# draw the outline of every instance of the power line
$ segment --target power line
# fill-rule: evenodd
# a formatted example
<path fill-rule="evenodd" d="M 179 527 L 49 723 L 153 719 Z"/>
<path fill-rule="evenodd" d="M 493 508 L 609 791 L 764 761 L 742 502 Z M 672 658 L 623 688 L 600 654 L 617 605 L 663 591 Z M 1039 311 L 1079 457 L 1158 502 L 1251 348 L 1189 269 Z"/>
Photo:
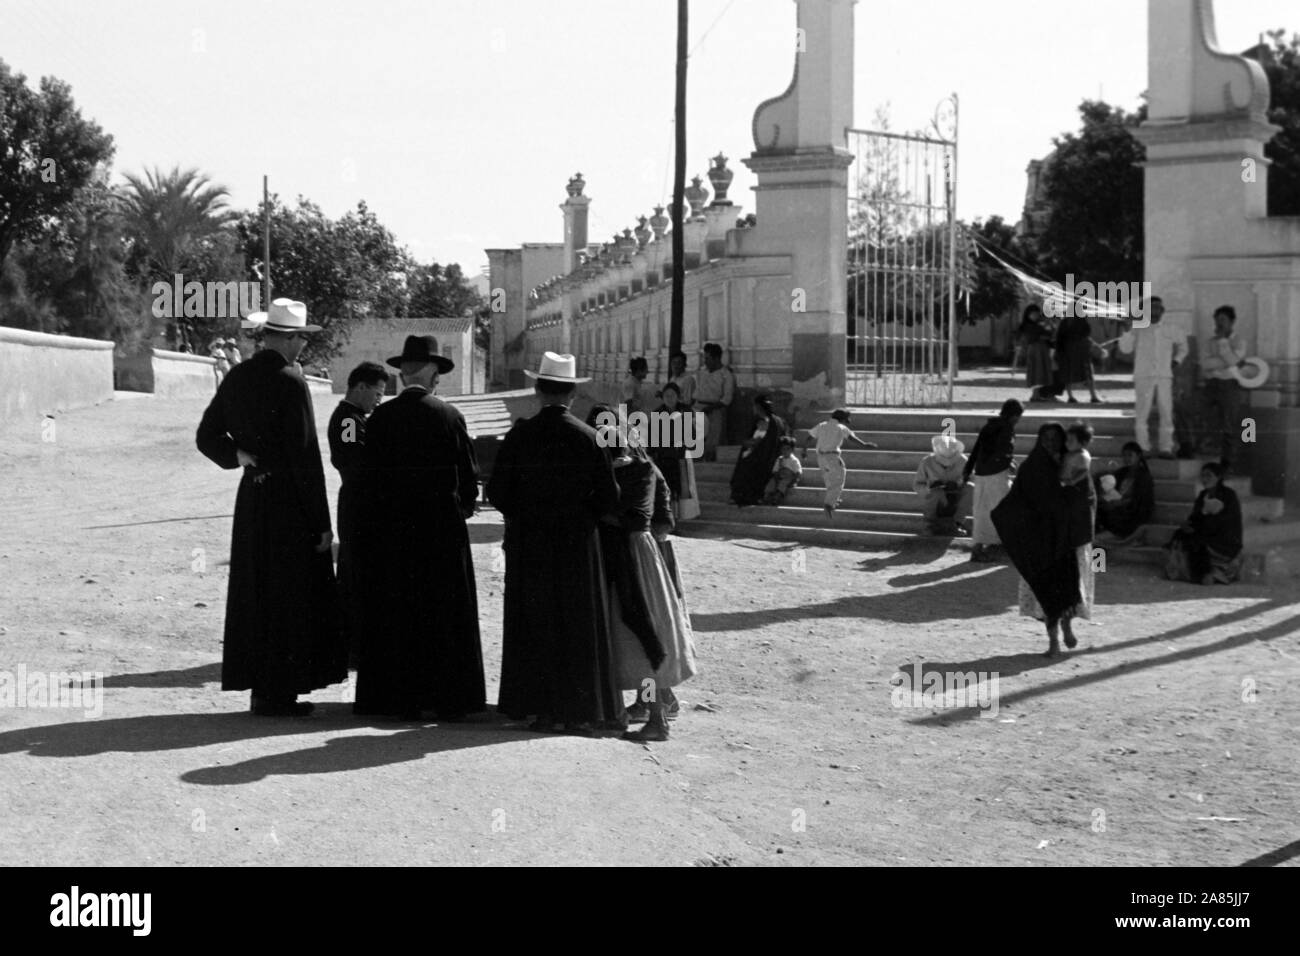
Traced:
<path fill-rule="evenodd" d="M 721 20 L 725 15 L 735 1 L 736 0 L 730 0 L 727 4 L 705 31 L 704 33 L 690 50 L 687 55 L 688 60 L 695 52 L 704 42 L 707 37 Z"/>

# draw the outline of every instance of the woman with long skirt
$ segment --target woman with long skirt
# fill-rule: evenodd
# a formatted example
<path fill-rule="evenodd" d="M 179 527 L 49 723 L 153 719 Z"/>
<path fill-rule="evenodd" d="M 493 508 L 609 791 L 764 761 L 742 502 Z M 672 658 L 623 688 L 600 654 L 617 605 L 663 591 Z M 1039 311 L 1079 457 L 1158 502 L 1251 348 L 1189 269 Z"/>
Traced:
<path fill-rule="evenodd" d="M 668 721 L 676 716 L 680 706 L 672 689 L 697 673 L 692 630 L 668 536 L 674 525 L 668 485 L 634 432 L 618 436 L 617 443 L 622 445 L 614 462 L 621 497 L 616 512 L 602 518 L 602 549 L 612 573 L 623 580 L 611 581 L 610 596 L 615 670 L 621 689 L 636 691 L 638 700 L 627 711 L 628 723 L 645 722 L 643 729 L 626 733 L 623 738 L 636 742 L 660 742 L 669 739 Z"/>
<path fill-rule="evenodd" d="M 1030 304 L 1024 310 L 1019 332 L 1025 348 L 1026 362 L 1026 382 L 1031 391 L 1028 401 L 1032 403 L 1052 400 L 1045 390 L 1052 390 L 1054 383 L 1054 374 L 1052 358 L 1053 331 L 1038 304 Z"/>
<path fill-rule="evenodd" d="M 1059 423 L 1049 422 L 1040 427 L 1036 446 L 1019 469 L 1011 490 L 991 515 L 1005 550 L 1021 577 L 1020 606 L 1022 615 L 1034 617 L 1045 622 L 1049 643 L 1047 657 L 1058 655 L 1062 616 L 1075 610 L 1081 601 L 1077 549 L 1070 544 L 1068 500 L 1060 479 L 1060 466 L 1065 443 L 1065 430 Z"/>
<path fill-rule="evenodd" d="M 758 504 L 762 499 L 775 462 L 778 456 L 780 439 L 790 433 L 786 423 L 774 413 L 771 399 L 766 396 L 757 396 L 753 402 L 755 425 L 751 437 L 743 443 L 731 480 L 731 501 L 741 507 Z"/>

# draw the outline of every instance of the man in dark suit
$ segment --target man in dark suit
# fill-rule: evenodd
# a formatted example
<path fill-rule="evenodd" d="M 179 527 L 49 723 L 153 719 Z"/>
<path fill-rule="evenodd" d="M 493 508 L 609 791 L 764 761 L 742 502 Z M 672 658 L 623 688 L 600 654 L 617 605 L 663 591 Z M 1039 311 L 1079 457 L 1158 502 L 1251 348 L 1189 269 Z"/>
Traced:
<path fill-rule="evenodd" d="M 250 315 L 245 325 L 265 330 L 265 347 L 229 371 L 203 416 L 195 439 L 200 452 L 225 469 L 244 468 L 235 504 L 222 663 L 222 690 L 252 690 L 252 712 L 267 716 L 305 716 L 313 705 L 296 701 L 296 696 L 346 679 L 346 659 L 338 617 L 331 552 L 332 534 L 323 468 L 308 385 L 293 366 L 309 335 L 320 327 L 307 324 L 306 306 L 288 299 L 276 299 L 267 312 Z"/>
<path fill-rule="evenodd" d="M 389 379 L 389 372 L 376 362 L 363 362 L 349 373 L 346 393 L 331 416 L 327 432 L 332 464 L 340 474 L 341 482 L 337 503 L 338 553 L 337 575 L 351 667 L 355 667 L 360 640 L 364 626 L 364 615 L 360 604 L 361 594 L 356 565 L 357 538 L 360 531 L 358 496 L 367 418 L 380 402 Z"/>
<path fill-rule="evenodd" d="M 621 498 L 608 451 L 599 444 L 596 431 L 569 413 L 578 382 L 575 357 L 546 352 L 534 377 L 542 409 L 537 415 L 516 424 L 504 438 L 487 487 L 487 497 L 502 514 L 507 524 L 502 674 L 498 710 L 516 719 L 534 715 L 533 730 L 550 731 L 561 725 L 569 732 L 587 734 L 625 721 L 625 711 L 614 668 L 597 524 L 602 515 L 614 511 Z"/>
<path fill-rule="evenodd" d="M 439 355 L 433 336 L 409 336 L 402 354 L 388 361 L 400 370 L 406 387 L 397 397 L 378 408 L 367 422 L 362 471 L 363 516 L 362 561 L 369 625 L 361 646 L 354 712 L 417 720 L 423 711 L 434 710 L 440 720 L 454 720 L 485 709 L 486 696 L 478 621 L 476 590 L 466 519 L 474 514 L 478 491 L 478 471 L 473 447 L 462 412 L 432 395 L 440 375 L 452 370 L 453 362 Z"/>

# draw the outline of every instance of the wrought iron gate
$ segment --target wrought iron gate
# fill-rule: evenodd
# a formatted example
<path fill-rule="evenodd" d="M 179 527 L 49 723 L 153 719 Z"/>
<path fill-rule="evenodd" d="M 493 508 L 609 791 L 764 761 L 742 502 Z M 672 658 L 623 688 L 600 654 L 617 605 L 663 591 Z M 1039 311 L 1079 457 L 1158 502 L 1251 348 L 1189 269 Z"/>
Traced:
<path fill-rule="evenodd" d="M 956 215 L 957 105 L 955 95 L 941 105 L 934 122 L 934 135 L 849 130 L 849 146 L 855 157 L 849 171 L 847 332 L 848 336 L 846 399 L 851 404 L 889 406 L 935 406 L 951 404 L 956 361 L 957 229 Z"/>

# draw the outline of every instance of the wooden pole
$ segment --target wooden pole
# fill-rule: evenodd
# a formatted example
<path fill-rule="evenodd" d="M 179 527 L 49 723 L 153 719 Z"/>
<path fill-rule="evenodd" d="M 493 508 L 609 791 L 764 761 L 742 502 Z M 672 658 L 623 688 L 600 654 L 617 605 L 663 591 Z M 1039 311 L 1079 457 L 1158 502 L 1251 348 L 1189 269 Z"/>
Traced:
<path fill-rule="evenodd" d="M 684 316 L 684 276 L 685 272 L 684 193 L 686 170 L 687 121 L 686 95 L 688 20 L 688 0 L 678 0 L 677 51 L 675 119 L 675 163 L 673 200 L 671 214 L 673 245 L 670 332 L 669 355 L 682 350 Z"/>
<path fill-rule="evenodd" d="M 263 310 L 268 309 L 271 301 L 271 292 L 270 222 L 269 183 L 268 176 L 264 174 L 263 181 L 264 192 L 263 201 L 263 295 L 264 301 Z"/>

